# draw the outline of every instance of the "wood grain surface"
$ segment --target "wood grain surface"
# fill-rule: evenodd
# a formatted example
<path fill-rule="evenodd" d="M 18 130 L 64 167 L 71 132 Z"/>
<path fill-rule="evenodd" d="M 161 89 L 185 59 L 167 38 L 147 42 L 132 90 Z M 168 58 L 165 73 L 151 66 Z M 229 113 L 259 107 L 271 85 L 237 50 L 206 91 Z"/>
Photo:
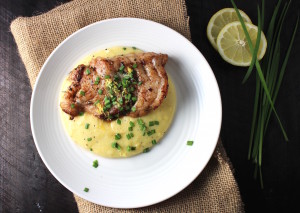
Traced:
<path fill-rule="evenodd" d="M 300 195 L 300 72 L 300 35 L 298 31 L 287 69 L 277 101 L 276 107 L 290 140 L 285 143 L 276 120 L 272 118 L 265 140 L 263 158 L 263 170 L 265 189 L 261 190 L 257 181 L 253 180 L 253 171 L 252 164 L 247 159 L 248 146 L 254 98 L 255 81 L 253 75 L 245 85 L 240 84 L 247 69 L 232 66 L 223 61 L 209 43 L 206 37 L 206 26 L 211 16 L 220 9 L 226 7 L 231 7 L 229 0 L 187 0 L 187 5 L 193 42 L 206 58 L 211 66 L 218 82 L 221 92 L 223 108 L 223 120 L 221 134 L 221 138 L 235 170 L 235 174 L 245 205 L 246 212 L 294 212 L 293 209 L 298 209 L 298 199 Z M 29 115 L 31 90 L 24 66 L 18 55 L 16 46 L 9 29 L 10 21 L 19 16 L 32 16 L 49 10 L 66 1 L 36 0 L 0 0 L 0 7 L 0 161 L 0 212 L 77 212 L 77 207 L 72 194 L 55 179 L 44 165 L 35 147 L 31 133 Z M 284 52 L 289 41 L 300 7 L 300 1 L 294 0 L 291 4 L 284 27 L 281 46 Z M 242 1 L 236 0 L 237 5 L 249 15 L 253 22 L 257 23 L 256 5 L 257 1 Z M 268 23 L 277 0 L 267 0 L 266 5 L 266 19 Z"/>

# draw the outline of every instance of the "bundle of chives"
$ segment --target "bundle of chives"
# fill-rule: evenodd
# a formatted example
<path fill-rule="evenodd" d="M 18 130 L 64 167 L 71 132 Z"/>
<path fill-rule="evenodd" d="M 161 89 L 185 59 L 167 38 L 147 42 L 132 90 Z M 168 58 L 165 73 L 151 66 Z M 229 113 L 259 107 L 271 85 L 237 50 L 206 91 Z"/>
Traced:
<path fill-rule="evenodd" d="M 288 141 L 288 138 L 274 106 L 281 84 L 285 71 L 298 26 L 299 15 L 286 53 L 280 68 L 280 39 L 283 23 L 291 1 L 289 3 L 285 3 L 280 15 L 278 19 L 278 14 L 281 3 L 281 0 L 279 0 L 274 10 L 267 32 L 267 38 L 268 46 L 264 57 L 261 62 L 261 66 L 257 58 L 257 54 L 259 47 L 261 32 L 263 28 L 264 20 L 264 0 L 262 2 L 262 12 L 260 12 L 260 8 L 258 5 L 258 37 L 254 48 L 244 22 L 233 0 L 230 0 L 237 14 L 240 21 L 249 45 L 250 50 L 252 54 L 252 60 L 247 72 L 242 82 L 245 83 L 249 77 L 255 65 L 256 69 L 256 88 L 254 106 L 249 146 L 248 159 L 253 161 L 255 165 L 254 177 L 257 178 L 257 172 L 259 172 L 260 182 L 262 188 L 263 188 L 262 169 L 261 171 L 263 141 L 269 122 L 270 117 L 273 112 L 277 119 L 285 140 Z M 275 27 L 275 22 L 278 25 Z"/>

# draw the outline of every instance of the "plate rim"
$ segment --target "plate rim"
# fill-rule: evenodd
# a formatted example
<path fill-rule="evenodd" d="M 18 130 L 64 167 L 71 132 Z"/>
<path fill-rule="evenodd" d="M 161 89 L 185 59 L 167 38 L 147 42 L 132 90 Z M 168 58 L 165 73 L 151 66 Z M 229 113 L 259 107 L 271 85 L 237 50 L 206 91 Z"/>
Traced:
<path fill-rule="evenodd" d="M 112 18 L 98 21 L 90 24 L 74 32 L 62 41 L 51 53 L 47 58 L 44 63 L 39 72 L 34 85 L 31 97 L 30 106 L 30 122 L 31 130 L 35 145 L 42 160 L 45 165 L 50 172 L 59 182 L 61 184 L 71 192 L 77 196 L 86 200 L 93 203 L 104 206 L 114 208 L 121 208 L 125 209 L 145 207 L 160 203 L 176 195 L 188 187 L 203 171 L 212 157 L 217 145 L 219 140 L 222 122 L 222 101 L 219 87 L 216 78 L 212 69 L 210 65 L 206 59 L 197 47 L 191 41 L 181 34 L 175 30 L 163 24 L 150 20 L 138 18 L 128 17 L 121 17 L 117 18 Z M 206 162 L 203 162 L 203 167 L 197 174 L 191 181 L 187 181 L 184 187 L 178 190 L 174 193 L 167 196 L 159 201 L 149 202 L 145 206 L 145 204 L 128 207 L 119 207 L 102 204 L 92 201 L 85 196 L 79 195 L 60 178 L 52 169 L 49 165 L 43 154 L 37 141 L 34 127 L 33 108 L 35 97 L 37 91 L 39 80 L 43 74 L 47 65 L 49 61 L 59 48 L 70 39 L 74 36 L 87 28 L 93 27 L 95 25 L 107 22 L 122 21 L 125 20 L 136 20 L 158 25 L 171 31 L 179 36 L 189 43 L 192 48 L 196 51 L 198 55 L 202 57 L 207 65 L 212 75 L 214 84 L 217 88 L 217 93 L 219 105 L 219 110 L 220 117 L 219 124 L 217 128 L 218 133 L 215 141 L 212 141 L 214 147 L 209 154 L 210 158 L 207 159 Z"/>

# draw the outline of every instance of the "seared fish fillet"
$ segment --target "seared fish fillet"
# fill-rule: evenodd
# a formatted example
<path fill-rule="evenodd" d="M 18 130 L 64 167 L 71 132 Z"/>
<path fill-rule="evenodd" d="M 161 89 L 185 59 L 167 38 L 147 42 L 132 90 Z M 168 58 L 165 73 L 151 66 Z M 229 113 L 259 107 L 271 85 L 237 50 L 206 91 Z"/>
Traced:
<path fill-rule="evenodd" d="M 61 101 L 60 105 L 63 111 L 73 117 L 85 112 L 91 113 L 98 118 L 105 120 L 113 120 L 126 115 L 133 117 L 138 117 L 144 115 L 160 106 L 167 94 L 168 90 L 168 77 L 164 67 L 168 59 L 168 55 L 150 52 L 148 53 L 130 54 L 122 56 L 117 56 L 109 59 L 100 57 L 91 60 L 89 66 L 81 65 L 71 71 L 68 78 L 71 82 Z"/>

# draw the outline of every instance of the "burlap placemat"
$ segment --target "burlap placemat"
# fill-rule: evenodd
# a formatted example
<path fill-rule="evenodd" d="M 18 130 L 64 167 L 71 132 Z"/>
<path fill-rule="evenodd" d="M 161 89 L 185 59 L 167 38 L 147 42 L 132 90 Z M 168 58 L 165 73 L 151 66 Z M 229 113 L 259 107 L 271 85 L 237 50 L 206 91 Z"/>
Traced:
<path fill-rule="evenodd" d="M 104 19 L 119 17 L 134 17 L 152 20 L 161 23 L 174 29 L 189 39 L 191 39 L 186 8 L 184 0 L 79 0 L 61 5 L 50 11 L 44 14 L 28 18 L 24 17 L 20 17 L 14 20 L 11 25 L 11 31 L 17 44 L 20 55 L 25 65 L 30 81 L 32 87 L 34 86 L 36 78 L 44 62 L 57 45 L 72 33 L 85 26 Z M 138 209 L 116 209 L 100 206 L 89 202 L 75 195 L 79 212 L 231 212 L 244 212 L 243 205 L 237 185 L 233 175 L 230 162 L 220 140 L 213 156 L 204 170 L 194 182 L 181 192 L 173 197 L 165 201 L 155 205 Z"/>

